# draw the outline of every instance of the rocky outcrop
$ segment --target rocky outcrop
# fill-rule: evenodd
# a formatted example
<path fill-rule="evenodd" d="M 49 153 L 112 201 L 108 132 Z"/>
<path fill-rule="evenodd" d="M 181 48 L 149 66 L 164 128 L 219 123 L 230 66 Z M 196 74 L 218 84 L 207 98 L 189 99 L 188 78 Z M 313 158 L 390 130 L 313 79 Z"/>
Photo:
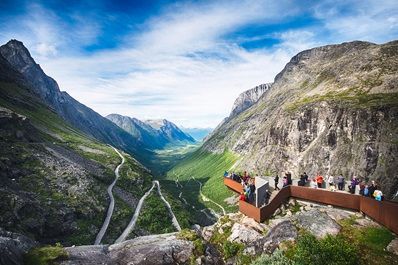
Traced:
<path fill-rule="evenodd" d="M 66 248 L 68 255 L 68 259 L 57 263 L 61 265 L 74 264 L 90 265 L 99 264 L 149 264 L 185 264 L 189 263 L 190 258 L 193 254 L 194 246 L 192 242 L 177 238 L 175 234 L 164 234 L 162 235 L 157 235 L 140 237 L 117 244 L 106 246 L 83 246 Z"/>
<path fill-rule="evenodd" d="M 240 94 L 233 104 L 232 110 L 230 116 L 230 118 L 236 116 L 242 112 L 246 110 L 252 106 L 259 100 L 261 96 L 271 88 L 272 83 L 265 83 L 267 84 L 262 84 L 246 91 Z"/>
<path fill-rule="evenodd" d="M 180 130 L 175 124 L 167 120 L 148 120 L 144 122 L 137 119 L 124 116 L 117 114 L 111 114 L 105 117 L 130 134 L 145 146 L 151 149 L 161 149 L 170 144 L 193 143 L 196 141 L 189 135 Z"/>
<path fill-rule="evenodd" d="M 202 146 L 204 150 L 221 154 L 226 149 L 233 151 L 241 157 L 234 167 L 255 172 L 268 172 L 279 173 L 285 170 L 290 170 L 295 178 L 305 171 L 311 176 L 317 173 L 336 175 L 341 174 L 348 179 L 355 175 L 363 178 L 377 180 L 387 198 L 392 197 L 398 188 L 398 178 L 396 169 L 398 165 L 398 119 L 398 41 L 379 45 L 363 42 L 353 42 L 326 46 L 304 51 L 295 56 L 276 77 L 272 87 L 249 109 L 233 117 L 223 121 Z"/>
<path fill-rule="evenodd" d="M 23 259 L 23 255 L 27 253 L 31 248 L 37 246 L 37 243 L 27 237 L 20 234 L 9 232 L 4 230 L 0 227 L 0 265 L 24 265 Z"/>
<path fill-rule="evenodd" d="M 393 240 L 392 240 L 387 247 L 387 251 L 394 253 L 396 255 L 398 255 L 398 240 L 397 238 Z"/>
<path fill-rule="evenodd" d="M 297 214 L 293 220 L 296 222 L 297 226 L 308 231 L 314 235 L 318 238 L 323 238 L 328 234 L 332 235 L 336 235 L 341 231 L 341 226 L 331 218 L 324 212 L 314 209 L 309 211 L 308 211 Z"/>
<path fill-rule="evenodd" d="M 265 237 L 263 248 L 265 252 L 267 252 L 272 253 L 280 244 L 281 243 L 287 241 L 293 241 L 297 238 L 298 234 L 298 232 L 296 228 L 290 220 L 283 220 L 277 224 L 269 230 Z"/>

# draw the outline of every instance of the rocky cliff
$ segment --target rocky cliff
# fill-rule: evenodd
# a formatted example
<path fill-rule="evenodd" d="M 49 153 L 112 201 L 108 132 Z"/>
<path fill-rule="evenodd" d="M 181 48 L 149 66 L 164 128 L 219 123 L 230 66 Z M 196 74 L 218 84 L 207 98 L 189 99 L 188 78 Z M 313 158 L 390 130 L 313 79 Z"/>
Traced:
<path fill-rule="evenodd" d="M 241 160 L 235 165 L 239 168 L 246 169 L 263 174 L 280 173 L 288 169 L 297 177 L 301 172 L 306 171 L 313 175 L 317 172 L 334 175 L 341 174 L 350 179 L 353 175 L 379 181 L 387 197 L 391 197 L 398 187 L 398 118 L 398 40 L 381 45 L 356 41 L 337 45 L 330 45 L 303 51 L 296 55 L 275 78 L 273 85 L 253 106 L 237 115 L 225 120 L 204 143 L 203 148 L 209 152 L 222 153 L 226 148 L 240 155 Z"/>
<path fill-rule="evenodd" d="M 233 106 L 230 117 L 233 117 L 239 114 L 249 108 L 257 102 L 263 94 L 271 88 L 272 83 L 265 83 L 267 84 L 262 84 L 246 91 L 240 94 L 233 104 Z"/>
<path fill-rule="evenodd" d="M 145 146 L 151 149 L 161 149 L 168 145 L 178 144 L 185 143 L 194 143 L 195 141 L 189 134 L 185 133 L 178 128 L 175 124 L 165 119 L 161 120 L 153 120 L 141 121 L 135 118 L 124 116 L 117 114 L 111 114 L 105 117 L 130 134 L 140 142 L 141 142 L 142 146 Z"/>
<path fill-rule="evenodd" d="M 39 65 L 34 60 L 27 49 L 22 42 L 16 40 L 12 40 L 0 47 L 0 57 L 1 69 L 10 68 L 4 78 L 12 79 L 30 90 L 40 98 L 54 111 L 65 120 L 73 126 L 81 130 L 87 134 L 101 141 L 112 145 L 128 152 L 136 156 L 141 162 L 145 163 L 145 157 L 151 154 L 145 150 L 145 146 L 140 146 L 136 139 L 114 124 L 91 109 L 77 101 L 65 92 L 61 92 L 56 81 L 50 77 L 46 75 Z M 20 77 L 15 77 L 15 74 L 9 71 L 17 72 Z"/>

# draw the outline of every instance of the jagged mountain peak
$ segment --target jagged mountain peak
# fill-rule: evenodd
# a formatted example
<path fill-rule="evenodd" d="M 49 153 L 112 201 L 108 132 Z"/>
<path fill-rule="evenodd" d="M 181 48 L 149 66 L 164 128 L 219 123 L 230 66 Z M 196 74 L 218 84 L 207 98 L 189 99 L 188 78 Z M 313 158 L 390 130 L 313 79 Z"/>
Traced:
<path fill-rule="evenodd" d="M 249 108 L 258 101 L 263 94 L 271 88 L 272 84 L 273 83 L 266 83 L 257 86 L 251 89 L 247 90 L 240 94 L 236 100 L 235 100 L 231 113 L 230 117 L 236 116 L 237 115 Z"/>
<path fill-rule="evenodd" d="M 165 119 L 160 119 L 148 120 L 142 121 L 136 118 L 121 115 L 117 114 L 111 114 L 105 117 L 127 132 L 132 135 L 145 145 L 152 149 L 160 149 L 164 147 L 169 144 L 174 144 L 182 142 L 192 143 L 196 141 L 188 134 L 183 132 L 178 126 L 171 122 Z"/>
<path fill-rule="evenodd" d="M 36 65 L 36 64 L 29 51 L 24 45 L 23 42 L 13 39 L 0 47 L 0 52 L 3 56 L 4 57 L 8 59 L 12 65 L 22 67 L 20 66 L 26 67 L 26 65 Z"/>

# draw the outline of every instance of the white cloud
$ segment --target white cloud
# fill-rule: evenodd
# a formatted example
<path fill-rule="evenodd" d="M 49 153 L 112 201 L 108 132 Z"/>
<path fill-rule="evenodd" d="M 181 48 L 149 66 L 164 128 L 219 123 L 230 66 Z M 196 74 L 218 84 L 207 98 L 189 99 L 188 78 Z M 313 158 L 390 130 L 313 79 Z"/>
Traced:
<path fill-rule="evenodd" d="M 280 30 L 270 36 L 281 41 L 273 47 L 254 50 L 247 50 L 225 37 L 240 28 L 258 24 L 272 25 L 292 16 L 299 16 L 302 8 L 290 1 L 279 2 L 273 1 L 220 1 L 204 4 L 173 5 L 158 16 L 151 18 L 140 27 L 141 31 L 129 33 L 116 49 L 99 51 L 88 55 L 81 52 L 80 47 L 95 43 L 102 30 L 100 22 L 77 15 L 71 18 L 80 25 L 74 29 L 63 23 L 57 15 L 37 6 L 30 10 L 28 16 L 19 18 L 25 26 L 23 30 L 12 31 L 15 27 L 7 28 L 0 36 L 5 41 L 10 38 L 22 38 L 37 60 L 48 74 L 56 79 L 62 88 L 78 100 L 102 114 L 118 113 L 144 119 L 166 118 L 185 127 L 215 127 L 229 112 L 236 97 L 243 91 L 262 83 L 273 81 L 274 76 L 280 71 L 293 55 L 302 50 L 331 42 L 368 38 L 381 40 L 388 39 L 382 28 L 389 28 L 388 34 L 396 32 L 397 16 L 391 1 L 386 7 L 356 3 L 360 9 L 355 12 L 342 16 L 339 8 L 344 4 L 325 1 L 311 9 L 313 14 L 322 22 L 314 26 Z M 266 31 L 263 37 L 270 34 Z"/>
<path fill-rule="evenodd" d="M 341 1 L 326 1 L 322 2 L 315 7 L 315 13 L 316 17 L 324 21 L 324 26 L 329 32 L 335 41 L 339 42 L 355 40 L 364 40 L 378 43 L 382 43 L 390 40 L 398 35 L 398 5 L 396 0 L 386 0 L 382 1 L 376 0 L 366 0 L 362 1 L 347 2 Z M 351 6 L 350 12 L 345 11 L 342 9 L 346 9 Z"/>

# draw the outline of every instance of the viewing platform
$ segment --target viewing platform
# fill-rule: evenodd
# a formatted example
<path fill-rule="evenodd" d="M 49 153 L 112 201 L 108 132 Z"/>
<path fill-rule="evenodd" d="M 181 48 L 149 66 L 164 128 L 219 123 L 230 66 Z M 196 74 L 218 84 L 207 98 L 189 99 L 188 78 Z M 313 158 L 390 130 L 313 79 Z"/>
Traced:
<path fill-rule="evenodd" d="M 398 234 L 398 203 L 390 201 L 380 201 L 364 196 L 354 194 L 339 192 L 335 192 L 324 189 L 315 189 L 307 187 L 289 185 L 289 186 L 282 188 L 270 202 L 262 207 L 258 207 L 248 202 L 239 200 L 239 211 L 247 216 L 252 218 L 258 222 L 262 222 L 271 217 L 277 208 L 291 197 L 298 199 L 320 203 L 348 209 L 361 212 L 372 219 L 388 228 L 395 233 Z M 229 188 L 237 193 L 241 193 L 243 189 L 241 184 L 229 178 L 224 178 L 224 184 Z"/>

